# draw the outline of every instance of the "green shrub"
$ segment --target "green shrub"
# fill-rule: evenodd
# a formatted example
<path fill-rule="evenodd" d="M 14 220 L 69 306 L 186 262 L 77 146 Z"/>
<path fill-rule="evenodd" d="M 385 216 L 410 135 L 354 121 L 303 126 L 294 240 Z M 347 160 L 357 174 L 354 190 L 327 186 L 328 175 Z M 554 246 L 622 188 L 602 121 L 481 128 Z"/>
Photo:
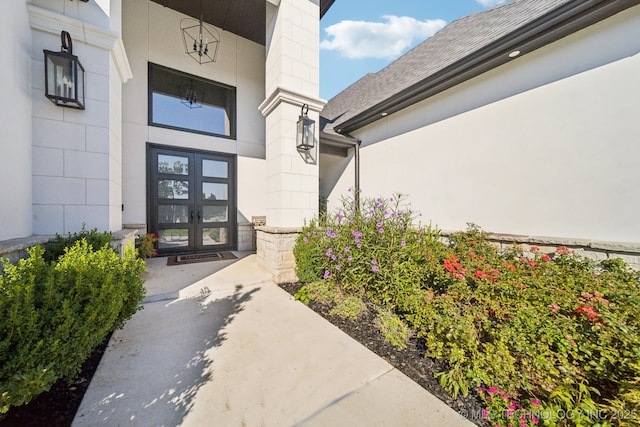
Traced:
<path fill-rule="evenodd" d="M 63 236 L 56 234 L 54 241 L 51 241 L 45 244 L 45 252 L 43 256 L 47 262 L 55 261 L 64 254 L 65 249 L 72 247 L 79 240 L 85 239 L 91 248 L 92 247 L 95 251 L 109 245 L 111 241 L 112 236 L 110 232 L 99 232 L 96 228 L 86 231 L 84 223 L 81 231 L 73 234 L 69 233 L 67 236 Z"/>
<path fill-rule="evenodd" d="M 144 261 L 137 258 L 133 246 L 126 247 L 123 259 L 107 246 L 94 250 L 84 238 L 65 251 L 58 262 L 49 263 L 44 258 L 44 250 L 39 247 L 29 248 L 29 258 L 19 261 L 16 266 L 5 262 L 4 273 L 0 279 L 0 413 L 6 413 L 10 407 L 26 403 L 41 392 L 48 390 L 55 381 L 61 378 L 70 380 L 77 374 L 82 364 L 98 344 L 115 328 L 120 327 L 139 309 L 138 305 L 145 294 L 141 277 L 145 270 Z"/>
<path fill-rule="evenodd" d="M 407 348 L 407 344 L 413 333 L 411 329 L 403 319 L 387 308 L 379 308 L 375 323 L 378 330 L 382 333 L 386 340 L 388 342 L 395 347 L 401 349 Z"/>
<path fill-rule="evenodd" d="M 564 246 L 551 253 L 543 253 L 534 245 L 526 255 L 518 246 L 502 252 L 488 241 L 484 232 L 472 224 L 466 232 L 451 235 L 448 245 L 442 242 L 436 229 L 413 224 L 413 214 L 398 194 L 390 198 L 364 199 L 360 210 L 355 209 L 352 198 L 343 199 L 343 207 L 327 215 L 321 229 L 315 223 L 307 227 L 295 246 L 296 262 L 311 274 L 300 279 L 322 277 L 326 285 L 343 297 L 364 295 L 402 318 L 426 344 L 425 356 L 445 362 L 446 369 L 436 374 L 441 384 L 454 396 L 467 394 L 473 387 L 499 392 L 499 398 L 493 393 L 483 393 L 487 407 L 504 405 L 531 408 L 530 401 L 539 402 L 541 407 L 554 411 L 583 411 L 572 419 L 544 419 L 547 425 L 598 425 L 602 420 L 585 413 L 603 414 L 613 422 L 620 413 L 610 408 L 621 408 L 639 413 L 637 380 L 640 376 L 640 274 L 631 270 L 620 260 L 594 261 L 577 255 Z M 491 419 L 492 424 L 507 425 L 517 419 Z M 532 417 L 521 421 L 528 425 L 537 424 Z"/>
<path fill-rule="evenodd" d="M 295 269 L 298 279 L 304 283 L 310 283 L 322 279 L 322 259 L 321 250 L 322 236 L 316 221 L 312 221 L 309 225 L 304 227 L 301 233 L 297 238 L 293 251 L 294 256 L 296 260 L 296 267 Z"/>
<path fill-rule="evenodd" d="M 351 295 L 349 296 L 340 297 L 336 302 L 335 306 L 329 311 L 329 314 L 344 319 L 355 321 L 362 317 L 368 310 L 366 304 L 360 297 Z"/>

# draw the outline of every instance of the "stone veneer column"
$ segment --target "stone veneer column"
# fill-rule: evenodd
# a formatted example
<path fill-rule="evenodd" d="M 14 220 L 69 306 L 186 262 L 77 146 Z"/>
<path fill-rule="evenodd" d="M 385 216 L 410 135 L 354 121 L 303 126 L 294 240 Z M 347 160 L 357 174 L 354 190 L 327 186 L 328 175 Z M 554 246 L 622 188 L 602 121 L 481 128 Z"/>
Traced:
<path fill-rule="evenodd" d="M 297 280 L 293 271 L 295 264 L 291 250 L 296 236 L 304 222 L 318 214 L 319 170 L 317 161 L 305 161 L 296 148 L 296 124 L 303 104 L 309 105 L 309 117 L 316 121 L 316 143 L 317 147 L 319 114 L 325 102 L 319 98 L 319 8 L 317 0 L 268 0 L 266 4 L 267 10 L 267 23 L 265 79 L 266 97 L 260 108 L 266 120 L 266 152 L 267 170 L 266 175 L 267 199 L 266 226 L 257 229 L 257 252 L 262 264 L 273 272 L 277 282 Z"/>

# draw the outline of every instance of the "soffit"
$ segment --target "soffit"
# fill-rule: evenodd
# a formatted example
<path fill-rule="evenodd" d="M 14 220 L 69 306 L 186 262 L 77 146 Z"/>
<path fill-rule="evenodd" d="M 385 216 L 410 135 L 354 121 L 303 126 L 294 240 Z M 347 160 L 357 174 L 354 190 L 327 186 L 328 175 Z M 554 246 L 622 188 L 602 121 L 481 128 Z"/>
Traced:
<path fill-rule="evenodd" d="M 204 21 L 217 27 L 263 45 L 265 44 L 266 12 L 265 0 L 151 0 L 156 3 L 197 19 L 200 19 L 202 3 L 202 17 Z M 330 8 L 335 0 L 320 0 L 320 18 Z"/>

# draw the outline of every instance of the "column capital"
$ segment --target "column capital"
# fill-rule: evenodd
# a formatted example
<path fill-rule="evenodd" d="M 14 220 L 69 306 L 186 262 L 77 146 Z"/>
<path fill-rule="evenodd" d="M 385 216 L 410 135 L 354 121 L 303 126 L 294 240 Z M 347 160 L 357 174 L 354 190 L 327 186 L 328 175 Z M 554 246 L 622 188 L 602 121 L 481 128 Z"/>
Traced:
<path fill-rule="evenodd" d="M 307 104 L 310 110 L 319 113 L 324 107 L 327 101 L 321 98 L 311 97 L 301 93 L 278 86 L 258 107 L 263 116 L 266 117 L 283 102 L 292 105 L 302 107 L 302 105 Z"/>

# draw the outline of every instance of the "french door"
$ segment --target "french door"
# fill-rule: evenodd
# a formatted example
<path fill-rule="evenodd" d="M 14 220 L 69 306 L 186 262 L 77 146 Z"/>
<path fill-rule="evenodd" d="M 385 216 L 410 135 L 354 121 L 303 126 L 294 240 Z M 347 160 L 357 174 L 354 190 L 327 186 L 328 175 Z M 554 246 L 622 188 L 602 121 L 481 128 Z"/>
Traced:
<path fill-rule="evenodd" d="M 165 254 L 228 250 L 236 250 L 236 156 L 208 152 L 184 150 L 152 145 L 148 145 L 148 204 L 147 208 L 149 229 L 159 235 L 159 254 Z"/>

